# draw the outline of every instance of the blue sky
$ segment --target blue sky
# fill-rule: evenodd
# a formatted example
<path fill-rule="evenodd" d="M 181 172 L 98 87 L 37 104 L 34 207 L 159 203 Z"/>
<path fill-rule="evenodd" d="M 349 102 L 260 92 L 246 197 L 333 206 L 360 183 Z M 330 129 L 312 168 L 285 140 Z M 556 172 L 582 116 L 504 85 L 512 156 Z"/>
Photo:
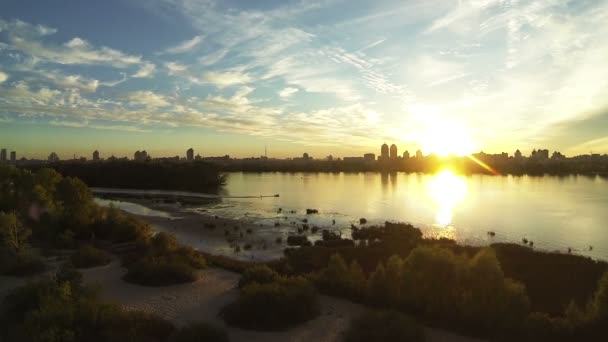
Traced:
<path fill-rule="evenodd" d="M 4 0 L 0 6 L 0 146 L 31 157 L 44 157 L 54 150 L 66 159 L 74 154 L 88 156 L 96 148 L 104 155 L 131 155 L 135 149 L 146 149 L 154 156 L 183 155 L 190 146 L 203 155 L 229 154 L 240 157 L 260 155 L 267 144 L 270 156 L 285 157 L 308 152 L 315 157 L 359 155 L 369 151 L 375 152 L 383 141 L 396 143 L 401 150 L 510 152 L 545 147 L 571 154 L 608 151 L 608 1 L 600 0 L 417 0 L 223 1 L 201 0 L 170 0 L 50 1 Z"/>

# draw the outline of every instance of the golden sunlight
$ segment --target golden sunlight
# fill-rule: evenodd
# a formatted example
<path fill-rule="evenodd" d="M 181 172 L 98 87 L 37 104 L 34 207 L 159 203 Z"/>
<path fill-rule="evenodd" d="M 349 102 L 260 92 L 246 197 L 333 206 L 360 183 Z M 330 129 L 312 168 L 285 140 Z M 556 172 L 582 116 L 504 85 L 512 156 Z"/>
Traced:
<path fill-rule="evenodd" d="M 456 175 L 451 170 L 447 169 L 435 175 L 432 181 L 429 183 L 428 190 L 431 196 L 438 205 L 438 209 L 436 219 L 437 223 L 444 226 L 451 225 L 454 207 L 464 200 L 468 192 L 466 180 L 463 176 Z"/>
<path fill-rule="evenodd" d="M 431 120 L 423 129 L 420 139 L 422 150 L 427 154 L 433 153 L 443 157 L 451 155 L 462 156 L 469 155 L 473 153 L 477 147 L 470 134 L 468 128 L 461 123 L 442 121 L 444 120 Z"/>

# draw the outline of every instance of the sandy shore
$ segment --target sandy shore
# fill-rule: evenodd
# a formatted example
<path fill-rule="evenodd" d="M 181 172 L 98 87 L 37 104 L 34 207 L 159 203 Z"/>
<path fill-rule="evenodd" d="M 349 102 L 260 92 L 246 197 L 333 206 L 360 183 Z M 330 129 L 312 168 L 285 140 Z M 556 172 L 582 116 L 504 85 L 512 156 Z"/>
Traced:
<path fill-rule="evenodd" d="M 171 233 L 181 242 L 202 251 L 219 255 L 223 255 L 242 260 L 265 261 L 282 258 L 284 249 L 288 247 L 286 242 L 288 235 L 306 235 L 312 242 L 321 239 L 322 229 L 330 227 L 319 227 L 318 232 L 312 233 L 312 224 L 307 224 L 311 228 L 306 231 L 297 231 L 304 226 L 303 218 L 283 217 L 279 215 L 264 224 L 256 223 L 243 219 L 232 219 L 209 214 L 204 211 L 172 204 L 161 204 L 148 200 L 129 199 L 128 201 L 150 208 L 154 212 L 162 212 L 164 216 L 144 215 L 134 215 L 149 223 L 155 231 L 161 231 Z"/>
<path fill-rule="evenodd" d="M 347 327 L 350 319 L 362 313 L 366 308 L 358 304 L 332 297 L 321 296 L 321 315 L 310 321 L 286 331 L 278 332 L 260 332 L 244 330 L 228 326 L 217 316 L 220 309 L 236 299 L 238 295 L 237 285 L 240 274 L 218 269 L 207 269 L 201 272 L 201 279 L 192 283 L 163 287 L 145 287 L 125 282 L 120 278 L 127 271 L 116 261 L 106 266 L 82 270 L 85 284 L 100 287 L 102 299 L 117 303 L 128 309 L 153 312 L 179 325 L 183 325 L 189 322 L 202 320 L 211 322 L 226 328 L 232 341 L 339 341 L 341 334 Z M 427 329 L 428 342 L 473 342 L 480 341 L 433 329 Z"/>

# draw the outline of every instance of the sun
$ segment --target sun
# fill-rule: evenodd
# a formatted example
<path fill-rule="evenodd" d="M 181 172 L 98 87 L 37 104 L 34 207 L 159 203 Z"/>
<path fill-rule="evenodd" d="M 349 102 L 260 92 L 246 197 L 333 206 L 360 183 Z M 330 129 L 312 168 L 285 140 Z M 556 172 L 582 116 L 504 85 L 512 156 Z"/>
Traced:
<path fill-rule="evenodd" d="M 443 157 L 451 155 L 462 156 L 469 155 L 475 152 L 476 144 L 472 139 L 468 130 L 463 124 L 455 122 L 450 123 L 446 122 L 437 121 L 429 123 L 421 133 L 421 149 L 427 154 L 433 153 Z"/>

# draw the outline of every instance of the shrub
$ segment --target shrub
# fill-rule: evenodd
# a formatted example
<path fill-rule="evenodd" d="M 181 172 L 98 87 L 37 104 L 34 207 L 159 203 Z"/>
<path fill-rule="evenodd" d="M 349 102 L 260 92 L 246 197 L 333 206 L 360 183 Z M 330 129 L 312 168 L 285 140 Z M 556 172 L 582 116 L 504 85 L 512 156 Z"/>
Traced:
<path fill-rule="evenodd" d="M 177 241 L 174 236 L 164 233 L 158 233 L 148 241 L 140 243 L 136 255 L 124 259 L 128 271 L 124 278 L 127 281 L 142 285 L 153 286 L 160 286 L 190 282 L 198 279 L 197 270 L 206 266 L 206 262 L 205 258 L 191 247 L 180 245 Z"/>
<path fill-rule="evenodd" d="M 28 276 L 40 273 L 44 271 L 46 267 L 42 258 L 29 249 L 23 251 L 18 255 L 11 251 L 7 250 L 0 250 L 0 274 L 15 276 Z"/>
<path fill-rule="evenodd" d="M 221 314 L 227 323 L 244 329 L 261 330 L 282 330 L 309 320 L 317 316 L 320 310 L 316 291 L 310 282 L 300 277 L 293 278 L 282 278 L 270 283 L 260 284 L 255 282 L 243 287 L 237 301 L 223 308 Z"/>
<path fill-rule="evenodd" d="M 0 319 L 0 340 L 13 341 L 125 341 L 158 342 L 164 341 L 174 332 L 174 327 L 168 322 L 153 315 L 135 311 L 124 311 L 117 306 L 100 302 L 95 293 L 89 289 L 84 289 L 73 288 L 70 282 L 61 282 L 50 280 L 35 282 L 15 290 L 7 296 L 2 304 L 3 310 Z"/>
<path fill-rule="evenodd" d="M 306 236 L 300 236 L 292 235 L 287 237 L 287 244 L 290 246 L 309 246 L 313 245 L 311 243 Z"/>
<path fill-rule="evenodd" d="M 352 320 L 347 331 L 344 334 L 343 342 L 364 342 L 379 341 L 402 342 L 422 342 L 426 340 L 425 334 L 423 328 L 416 321 L 405 315 L 394 311 L 370 311 Z"/>
<path fill-rule="evenodd" d="M 275 281 L 280 278 L 279 274 L 265 265 L 256 265 L 245 270 L 239 281 L 238 287 L 241 288 L 254 282 L 261 284 L 270 283 Z"/>
<path fill-rule="evenodd" d="M 111 255 L 103 250 L 94 247 L 90 245 L 82 245 L 76 252 L 71 255 L 70 259 L 73 266 L 77 268 L 87 268 L 105 265 L 111 262 Z"/>
<path fill-rule="evenodd" d="M 196 269 L 184 262 L 177 260 L 171 260 L 165 257 L 156 257 L 151 256 L 140 259 L 128 267 L 128 272 L 124 278 L 126 281 L 147 286 L 163 286 L 182 283 L 191 282 L 198 279 Z"/>
<path fill-rule="evenodd" d="M 191 323 L 177 331 L 170 339 L 171 342 L 198 342 L 202 341 L 207 342 L 229 342 L 228 336 L 225 330 L 217 326 L 204 322 L 198 322 L 196 323 Z"/>

